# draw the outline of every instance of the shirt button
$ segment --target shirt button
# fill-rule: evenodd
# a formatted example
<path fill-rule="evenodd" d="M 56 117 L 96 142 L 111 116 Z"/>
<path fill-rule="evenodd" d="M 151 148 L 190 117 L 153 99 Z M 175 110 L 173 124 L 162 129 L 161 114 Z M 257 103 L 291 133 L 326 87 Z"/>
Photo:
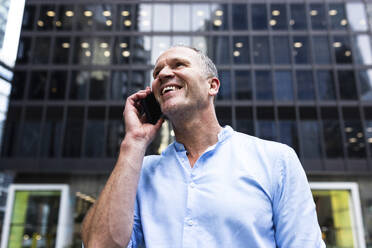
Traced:
<path fill-rule="evenodd" d="M 190 185 L 191 188 L 193 188 L 197 185 L 193 182 L 191 182 Z"/>

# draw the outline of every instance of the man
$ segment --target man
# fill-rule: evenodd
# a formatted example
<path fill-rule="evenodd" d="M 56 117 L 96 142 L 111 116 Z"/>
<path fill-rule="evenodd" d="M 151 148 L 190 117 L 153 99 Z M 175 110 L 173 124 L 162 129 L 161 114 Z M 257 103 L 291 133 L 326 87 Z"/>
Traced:
<path fill-rule="evenodd" d="M 172 124 L 177 139 L 159 156 L 144 156 L 147 147 L 161 127 L 163 119 L 159 120 L 155 125 L 144 123 L 144 118 L 140 115 L 139 100 L 144 98 L 151 92 L 150 88 L 138 92 L 127 98 L 124 113 L 126 134 L 121 146 L 118 161 L 99 198 L 85 218 L 82 232 L 84 243 L 86 248 L 105 247 L 157 247 L 166 248 L 191 247 L 250 247 L 255 248 L 288 247 L 325 247 L 322 240 L 311 192 L 304 172 L 293 150 L 287 146 L 275 142 L 267 141 L 233 131 L 231 127 L 220 127 L 214 109 L 214 99 L 220 87 L 216 68 L 209 58 L 193 48 L 178 46 L 167 50 L 157 59 L 152 86 L 152 90 L 160 104 L 162 111 Z"/>

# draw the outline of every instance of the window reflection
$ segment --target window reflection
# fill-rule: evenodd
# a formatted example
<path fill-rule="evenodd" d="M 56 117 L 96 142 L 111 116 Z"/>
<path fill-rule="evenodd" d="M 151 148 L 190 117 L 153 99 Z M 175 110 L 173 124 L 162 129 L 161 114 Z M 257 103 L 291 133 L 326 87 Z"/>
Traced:
<path fill-rule="evenodd" d="M 337 63 L 348 64 L 352 63 L 352 54 L 350 41 L 348 37 L 346 36 L 335 36 L 333 41 L 333 45 L 335 54 L 336 61 Z"/>
<path fill-rule="evenodd" d="M 49 59 L 51 42 L 51 39 L 47 37 L 37 37 L 35 41 L 37 45 L 36 44 L 33 50 L 32 63 L 37 64 L 47 64 Z"/>
<path fill-rule="evenodd" d="M 219 78 L 220 82 L 220 88 L 217 96 L 217 100 L 231 100 L 231 76 L 230 71 L 226 70 L 219 70 L 218 73 Z"/>
<path fill-rule="evenodd" d="M 128 89 L 129 79 L 128 72 L 126 71 L 113 71 L 111 74 L 110 96 L 109 99 L 112 100 L 124 100 L 127 96 L 128 98 Z"/>
<path fill-rule="evenodd" d="M 305 4 L 290 4 L 291 17 L 289 22 L 293 30 L 303 30 L 307 29 L 307 22 L 306 13 Z"/>
<path fill-rule="evenodd" d="M 350 70 L 342 70 L 338 71 L 338 77 L 340 93 L 340 96 L 342 100 L 356 100 L 357 98 L 356 84 L 355 79 L 354 72 Z"/>
<path fill-rule="evenodd" d="M 255 81 L 256 95 L 256 99 L 259 100 L 272 100 L 273 96 L 272 89 L 273 88 L 272 85 L 271 72 L 269 71 L 259 70 L 261 71 L 255 71 Z"/>
<path fill-rule="evenodd" d="M 54 25 L 53 24 L 56 12 L 55 9 L 54 5 L 41 5 L 40 10 L 39 17 L 37 21 L 37 29 L 40 30 L 52 30 Z"/>
<path fill-rule="evenodd" d="M 111 63 L 112 52 L 111 45 L 111 41 L 110 37 L 98 37 L 93 39 L 92 44 L 92 63 L 95 64 L 106 65 L 110 65 Z"/>
<path fill-rule="evenodd" d="M 291 62 L 290 56 L 289 41 L 287 36 L 273 36 L 273 46 L 274 60 L 275 64 L 290 64 Z"/>
<path fill-rule="evenodd" d="M 371 43 L 369 35 L 365 34 L 360 34 L 362 35 L 357 35 L 352 38 L 354 38 L 352 43 L 353 45 L 354 56 L 356 63 L 361 64 L 367 65 L 371 65 L 372 63 L 372 54 Z"/>
<path fill-rule="evenodd" d="M 246 107 L 237 107 L 236 110 L 236 129 L 237 131 L 251 135 L 254 135 L 254 125 L 253 121 L 252 108 Z"/>
<path fill-rule="evenodd" d="M 152 50 L 151 59 L 152 64 L 156 64 L 155 63 L 157 59 L 164 51 L 170 47 L 170 37 L 168 36 L 153 36 L 153 46 Z"/>
<path fill-rule="evenodd" d="M 21 112 L 22 112 L 20 107 L 15 107 L 9 106 L 8 112 L 7 115 L 7 121 L 6 121 L 4 126 L 3 141 L 1 148 L 1 156 L 4 157 L 10 157 L 16 155 L 17 145 L 17 141 L 21 134 L 20 123 L 21 116 Z"/>
<path fill-rule="evenodd" d="M 285 4 L 271 4 L 271 15 L 269 23 L 272 29 L 275 30 L 284 30 L 288 29 L 287 13 Z"/>
<path fill-rule="evenodd" d="M 252 24 L 252 28 L 255 30 L 266 30 L 267 28 L 267 14 L 266 5 L 264 4 L 252 4 L 251 6 Z"/>
<path fill-rule="evenodd" d="M 213 30 L 226 30 L 229 28 L 228 23 L 228 5 L 226 4 L 212 4 L 211 9 L 211 15 L 212 21 L 211 19 Z"/>
<path fill-rule="evenodd" d="M 245 4 L 232 4 L 232 14 L 233 26 L 233 30 L 247 30 L 248 28 L 248 24 L 247 5 Z"/>
<path fill-rule="evenodd" d="M 47 72 L 45 71 L 33 71 L 31 74 L 31 78 L 28 95 L 29 99 L 37 100 L 41 100 L 44 99 L 45 94 L 45 90 L 47 78 Z"/>
<path fill-rule="evenodd" d="M 317 77 L 318 93 L 320 100 L 335 100 L 336 98 L 334 82 L 334 79 L 332 71 L 328 71 L 324 70 L 325 71 L 319 70 L 321 71 L 317 71 Z"/>
<path fill-rule="evenodd" d="M 26 4 L 25 7 L 23 15 L 22 26 L 22 30 L 32 30 L 34 26 L 35 17 L 36 7 L 35 5 Z"/>
<path fill-rule="evenodd" d="M 63 109 L 62 107 L 48 107 L 46 113 L 46 118 L 42 128 L 41 145 L 41 157 L 58 157 L 61 144 L 62 127 Z"/>
<path fill-rule="evenodd" d="M 343 116 L 345 120 L 344 125 L 345 129 L 344 131 L 346 140 L 345 141 L 345 145 L 347 148 L 349 158 L 362 158 L 366 157 L 365 145 L 364 138 L 364 132 L 361 124 L 360 117 L 358 109 L 354 108 L 343 108 Z"/>
<path fill-rule="evenodd" d="M 23 99 L 26 82 L 26 77 L 27 75 L 25 71 L 15 71 L 14 74 L 13 78 L 11 82 L 11 86 L 10 99 L 18 100 Z"/>
<path fill-rule="evenodd" d="M 291 147 L 299 154 L 299 150 L 297 130 L 296 119 L 295 110 L 294 108 L 284 107 L 280 107 L 282 108 L 278 108 L 278 115 L 279 119 L 278 124 L 280 137 L 279 138 L 279 142 L 289 145 Z"/>
<path fill-rule="evenodd" d="M 144 85 L 149 85 L 152 80 L 151 79 L 151 73 L 150 75 L 149 71 L 141 70 L 137 70 L 132 72 L 131 80 L 130 81 L 130 85 L 129 94 L 132 94 L 138 91 L 143 89 L 146 86 Z"/>
<path fill-rule="evenodd" d="M 267 140 L 274 140 L 274 142 L 277 138 L 277 134 L 276 125 L 274 118 L 274 111 L 272 108 L 264 107 L 261 107 L 257 108 L 257 120 L 258 118 L 256 129 L 256 136 Z"/>
<path fill-rule="evenodd" d="M 113 10 L 112 5 L 108 4 L 101 4 L 99 5 L 95 5 L 94 7 L 95 11 L 94 9 L 95 16 L 94 14 L 93 19 L 95 23 L 95 29 L 97 30 L 108 31 L 112 30 L 113 22 Z"/>
<path fill-rule="evenodd" d="M 192 30 L 195 31 L 204 31 L 209 29 L 208 26 L 210 15 L 209 5 L 207 4 L 193 4 L 192 7 Z"/>
<path fill-rule="evenodd" d="M 89 97 L 90 100 L 103 100 L 107 98 L 107 87 L 108 83 L 109 73 L 108 71 L 92 71 L 91 74 L 90 78 Z"/>
<path fill-rule="evenodd" d="M 85 100 L 87 95 L 87 85 L 89 82 L 89 72 L 87 71 L 73 71 L 72 74 L 70 86 L 69 99 L 74 100 Z"/>
<path fill-rule="evenodd" d="M 321 148 L 320 133 L 320 128 L 319 124 L 317 120 L 301 120 L 300 123 L 300 134 L 301 138 L 300 138 L 303 157 L 309 159 L 314 159 L 321 158 Z"/>
<path fill-rule="evenodd" d="M 252 86 L 251 75 L 250 71 L 244 70 L 239 70 L 235 71 L 235 98 L 239 100 L 251 100 L 252 98 Z"/>
<path fill-rule="evenodd" d="M 130 37 L 121 36 L 119 37 L 115 37 L 114 45 L 114 49 L 113 60 L 114 64 L 128 64 L 130 60 L 131 54 L 131 46 Z M 138 57 L 139 56 L 144 55 L 143 53 L 137 52 Z M 137 51 L 140 51 L 139 45 Z"/>
<path fill-rule="evenodd" d="M 69 56 L 71 44 L 70 38 L 68 37 L 57 37 L 55 41 L 55 43 L 53 51 L 53 63 L 58 64 L 67 64 L 69 61 Z"/>
<path fill-rule="evenodd" d="M 366 101 L 368 101 L 372 100 L 372 70 L 370 69 L 368 70 L 360 70 L 358 73 L 358 74 L 360 85 L 361 100 Z M 371 140 L 372 142 L 372 139 Z"/>
<path fill-rule="evenodd" d="M 172 17 L 173 31 L 190 31 L 190 5 L 188 4 L 174 4 L 173 7 L 172 13 Z"/>
<path fill-rule="evenodd" d="M 330 51 L 329 47 L 328 38 L 327 36 L 313 36 L 313 45 L 314 55 L 314 59 L 317 64 L 330 64 L 331 62 Z"/>
<path fill-rule="evenodd" d="M 93 16 L 97 14 L 96 12 L 95 14 L 95 9 L 94 5 L 79 5 L 77 9 L 77 28 L 78 30 L 89 31 L 93 29 Z"/>
<path fill-rule="evenodd" d="M 276 71 L 274 74 L 275 92 L 275 96 L 277 101 L 292 101 L 293 99 L 293 87 L 292 72 L 290 71 Z"/>
<path fill-rule="evenodd" d="M 198 49 L 208 55 L 208 56 L 212 58 L 212 53 L 213 49 L 211 49 L 211 46 L 208 46 L 208 37 L 202 36 L 194 36 L 196 37 L 192 37 L 192 46 Z"/>
<path fill-rule="evenodd" d="M 67 75 L 68 75 L 67 71 L 53 71 L 51 74 L 51 76 L 49 86 L 49 99 L 56 100 L 62 100 L 65 98 L 65 94 L 67 82 Z"/>
<path fill-rule="evenodd" d="M 370 152 L 372 149 L 372 122 L 371 118 L 366 118 L 365 125 L 365 132 L 367 144 L 369 146 Z"/>
<path fill-rule="evenodd" d="M 25 64 L 29 62 L 30 61 L 31 47 L 31 38 L 29 37 L 21 37 L 19 43 L 17 56 L 16 63 L 19 64 Z"/>
<path fill-rule="evenodd" d="M 323 30 L 327 28 L 327 24 L 325 12 L 325 8 L 324 4 L 310 4 L 310 14 L 309 12 L 311 19 L 312 29 L 317 30 Z"/>
<path fill-rule="evenodd" d="M 173 36 L 172 41 L 172 46 L 179 45 L 183 45 L 190 46 L 191 44 L 191 37 L 187 36 Z"/>
<path fill-rule="evenodd" d="M 154 4 L 153 7 L 153 12 L 154 17 L 152 21 L 153 23 L 153 31 L 170 31 L 171 29 L 171 22 L 170 17 L 171 19 L 170 12 L 170 5 L 168 4 Z"/>
<path fill-rule="evenodd" d="M 312 71 L 311 71 L 299 70 L 301 71 L 296 71 L 297 85 L 297 96 L 299 100 L 314 100 L 315 96 L 314 89 L 314 85 L 313 80 Z"/>
<path fill-rule="evenodd" d="M 38 157 L 38 145 L 40 141 L 41 123 L 42 109 L 39 107 L 28 107 L 25 111 L 25 117 L 22 134 L 20 137 L 20 141 L 18 153 L 20 157 Z"/>
<path fill-rule="evenodd" d="M 347 28 L 348 24 L 345 11 L 345 5 L 341 3 L 339 4 L 330 4 L 328 13 L 330 17 L 331 27 L 333 29 L 345 30 Z"/>
<path fill-rule="evenodd" d="M 296 64 L 305 64 L 310 63 L 310 52 L 308 40 L 308 37 L 304 36 L 294 36 L 293 39 L 293 53 Z"/>
<path fill-rule="evenodd" d="M 146 64 L 150 64 L 151 62 L 151 37 L 149 36 L 134 36 L 136 37 L 132 37 L 133 45 L 129 51 L 128 46 L 130 45 L 124 43 L 120 43 L 119 45 L 122 49 L 123 48 L 121 56 L 128 58 L 131 57 L 133 63 Z M 130 50 L 134 53 L 131 55 Z"/>
<path fill-rule="evenodd" d="M 340 124 L 338 118 L 338 112 L 336 108 L 323 108 L 321 113 L 322 117 L 323 136 L 324 140 L 325 147 L 325 151 L 327 158 L 343 158 L 343 146 Z"/>
<path fill-rule="evenodd" d="M 346 4 L 346 9 L 348 21 L 351 29 L 355 31 L 367 31 L 367 20 L 366 16 L 365 9 L 366 8 L 363 3 L 359 2 L 349 2 L 347 3 Z"/>
<path fill-rule="evenodd" d="M 77 64 L 81 64 L 85 65 L 90 64 L 92 55 L 93 48 L 93 44 L 90 38 L 86 37 L 78 37 L 75 39 L 74 50 L 74 63 Z"/>
<path fill-rule="evenodd" d="M 69 107 L 67 111 L 67 117 L 65 130 L 63 140 L 63 157 L 80 157 L 81 153 L 82 137 L 83 131 L 84 107 Z"/>
<path fill-rule="evenodd" d="M 122 115 L 123 111 L 122 107 L 111 107 L 109 110 L 109 117 L 107 125 L 106 147 L 106 152 L 105 152 L 107 157 L 116 157 L 119 151 L 120 145 L 122 140 L 124 136 L 124 124 L 122 120 Z"/>
<path fill-rule="evenodd" d="M 130 5 L 117 5 L 116 8 L 117 8 L 116 19 L 116 29 L 121 30 L 130 30 L 133 26 L 133 22 L 132 18 L 133 14 L 132 6 Z"/>
<path fill-rule="evenodd" d="M 267 36 L 257 36 L 253 37 L 253 57 L 254 63 L 259 64 L 266 64 L 270 63 L 270 50 L 269 41 Z"/>
<path fill-rule="evenodd" d="M 105 111 L 105 107 L 92 107 L 88 109 L 88 116 L 85 131 L 85 144 L 84 149 L 85 147 L 84 155 L 87 157 L 102 157 L 104 152 L 103 148 L 104 144 L 104 127 Z"/>
<path fill-rule="evenodd" d="M 219 64 L 230 64 L 231 53 L 229 47 L 229 37 L 225 36 L 216 36 L 210 38 L 211 54 L 213 56 L 210 56 L 214 63 Z"/>
<path fill-rule="evenodd" d="M 234 63 L 239 64 L 246 64 L 250 63 L 249 43 L 249 38 L 246 36 L 237 36 L 233 37 L 233 55 Z"/>
<path fill-rule="evenodd" d="M 75 13 L 73 5 L 60 5 L 58 9 L 58 16 L 56 19 L 54 24 L 55 24 L 57 30 L 72 30 L 73 22 L 75 17 Z"/>
<path fill-rule="evenodd" d="M 141 4 L 139 5 L 138 16 L 138 25 L 139 31 L 149 31 L 151 30 L 152 16 L 152 5 L 148 4 Z"/>

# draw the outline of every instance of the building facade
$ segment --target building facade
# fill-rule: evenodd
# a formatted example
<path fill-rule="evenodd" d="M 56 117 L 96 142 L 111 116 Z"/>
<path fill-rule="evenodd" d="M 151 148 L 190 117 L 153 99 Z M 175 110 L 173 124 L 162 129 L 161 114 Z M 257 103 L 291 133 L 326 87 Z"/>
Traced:
<path fill-rule="evenodd" d="M 73 238 L 73 247 L 80 245 L 79 227 L 86 211 L 98 195 L 115 163 L 120 143 L 124 135 L 122 113 L 126 96 L 151 84 L 151 72 L 157 56 L 169 46 L 180 44 L 194 46 L 209 55 L 218 68 L 221 87 L 216 103 L 216 111 L 221 125 L 229 125 L 238 131 L 287 144 L 295 149 L 311 182 L 324 239 L 330 247 L 372 247 L 372 112 L 372 2 L 365 0 L 310 0 L 306 1 L 292 0 L 243 1 L 239 0 L 212 1 L 150 0 L 133 1 L 55 0 L 27 0 L 22 23 L 22 30 L 11 89 L 9 109 L 4 127 L 1 150 L 0 169 L 14 173 L 14 183 L 61 183 L 69 185 L 75 226 Z M 170 124 L 166 124 L 147 153 L 159 153 L 174 137 Z M 25 242 L 30 242 L 36 229 L 31 229 L 24 238 Z"/>

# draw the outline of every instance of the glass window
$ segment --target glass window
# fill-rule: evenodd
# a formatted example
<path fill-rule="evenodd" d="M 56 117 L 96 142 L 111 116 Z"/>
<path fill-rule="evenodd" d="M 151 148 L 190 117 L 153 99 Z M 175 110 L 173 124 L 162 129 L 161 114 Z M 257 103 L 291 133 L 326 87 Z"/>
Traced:
<path fill-rule="evenodd" d="M 113 22 L 113 10 L 112 5 L 108 4 L 100 4 L 98 5 L 94 5 L 94 11 L 95 15 L 93 19 L 95 23 L 95 29 L 97 30 L 104 31 L 108 31 L 112 30 Z"/>
<path fill-rule="evenodd" d="M 72 30 L 72 28 L 74 20 L 75 12 L 74 14 L 74 9 L 73 5 L 60 5 L 58 9 L 58 16 L 56 20 L 55 25 L 57 30 L 64 30 L 62 31 L 68 30 Z"/>
<path fill-rule="evenodd" d="M 292 29 L 297 30 L 303 30 L 307 29 L 307 22 L 306 13 L 305 4 L 290 4 L 291 17 L 290 22 Z"/>
<path fill-rule="evenodd" d="M 356 63 L 361 64 L 367 65 L 371 65 L 372 63 L 372 54 L 371 43 L 369 35 L 365 34 L 360 34 L 362 35 L 357 35 L 352 38 L 354 38 L 352 43 L 353 47 L 353 52 Z"/>
<path fill-rule="evenodd" d="M 49 59 L 50 51 L 50 47 L 51 39 L 48 37 L 37 37 L 35 43 L 36 41 L 35 46 L 33 50 L 32 63 L 37 64 L 47 64 Z"/>
<path fill-rule="evenodd" d="M 67 111 L 67 117 L 65 130 L 63 144 L 63 157 L 80 157 L 81 152 L 82 136 L 83 132 L 84 112 L 84 107 L 69 107 Z"/>
<path fill-rule="evenodd" d="M 139 9 L 138 14 L 139 12 L 138 21 L 138 27 L 139 31 L 149 31 L 151 30 L 152 16 L 152 5 L 148 4 L 139 4 Z"/>
<path fill-rule="evenodd" d="M 227 125 L 232 126 L 232 111 L 230 107 L 216 107 L 216 112 L 217 118 L 221 126 L 223 126 Z"/>
<path fill-rule="evenodd" d="M 170 17 L 171 19 L 170 10 L 170 5 L 168 4 L 154 4 L 153 6 L 154 10 L 153 8 L 154 17 L 152 21 L 153 23 L 153 31 L 170 31 L 171 29 L 171 22 Z"/>
<path fill-rule="evenodd" d="M 285 4 L 271 4 L 271 15 L 269 23 L 273 30 L 284 30 L 288 29 L 288 24 L 286 6 Z"/>
<path fill-rule="evenodd" d="M 372 70 L 370 69 L 368 70 L 360 70 L 358 73 L 359 80 L 360 86 L 361 100 L 364 101 L 371 101 L 372 99 Z"/>
<path fill-rule="evenodd" d="M 124 123 L 122 119 L 123 117 L 123 108 L 121 107 L 111 107 L 109 110 L 109 117 L 107 125 L 106 152 L 106 156 L 109 157 L 117 157 L 119 151 L 120 145 L 124 137 Z"/>
<path fill-rule="evenodd" d="M 21 111 L 22 113 L 21 107 L 15 107 L 9 106 L 9 108 L 7 114 L 7 120 L 5 123 L 3 131 L 4 136 L 2 137 L 1 154 L 2 157 L 11 157 L 15 155 L 17 148 L 16 150 L 17 145 L 17 141 L 21 135 L 20 123 L 21 115 Z"/>
<path fill-rule="evenodd" d="M 17 64 L 25 64 L 29 62 L 30 61 L 31 45 L 31 38 L 29 37 L 21 37 L 19 43 L 17 56 L 16 61 Z"/>
<path fill-rule="evenodd" d="M 330 50 L 329 45 L 328 37 L 326 36 L 313 36 L 313 41 L 314 59 L 316 64 L 330 64 L 331 62 Z"/>
<path fill-rule="evenodd" d="M 335 100 L 336 98 L 334 82 L 334 79 L 332 71 L 323 70 L 319 70 L 318 72 L 317 70 L 317 79 L 318 91 L 319 99 L 322 100 Z"/>
<path fill-rule="evenodd" d="M 208 26 L 210 22 L 209 18 L 210 16 L 209 4 L 192 4 L 192 30 L 195 31 L 202 31 L 209 30 Z"/>
<path fill-rule="evenodd" d="M 310 51 L 309 46 L 308 37 L 304 36 L 294 36 L 293 39 L 293 51 L 294 59 L 296 64 L 306 64 L 310 63 Z"/>
<path fill-rule="evenodd" d="M 274 75 L 275 91 L 275 96 L 277 101 L 292 101 L 293 99 L 293 87 L 292 72 L 290 71 L 275 71 Z"/>
<path fill-rule="evenodd" d="M 297 85 L 297 96 L 299 100 L 314 100 L 315 97 L 314 88 L 313 78 L 312 71 L 298 70 L 300 71 L 296 71 Z"/>
<path fill-rule="evenodd" d="M 38 146 L 40 141 L 41 123 L 42 110 L 41 107 L 27 107 L 25 111 L 25 118 L 22 133 L 19 146 L 18 155 L 21 157 L 38 157 Z"/>
<path fill-rule="evenodd" d="M 102 100 L 106 99 L 106 95 L 109 76 L 109 72 L 107 71 L 92 71 L 90 77 L 89 97 L 90 100 Z"/>
<path fill-rule="evenodd" d="M 253 38 L 253 59 L 255 64 L 266 64 L 270 63 L 270 50 L 269 41 L 267 36 L 256 36 L 254 37 Z"/>
<path fill-rule="evenodd" d="M 236 129 L 237 131 L 251 135 L 254 135 L 254 126 L 253 121 L 252 108 L 246 107 L 237 107 L 236 110 Z"/>
<path fill-rule="evenodd" d="M 325 8 L 324 4 L 310 4 L 310 14 L 309 12 L 311 19 L 312 29 L 317 30 L 323 30 L 327 28 L 327 24 L 325 12 Z"/>
<path fill-rule="evenodd" d="M 26 4 L 23 15 L 22 26 L 22 30 L 26 30 L 28 31 L 33 29 L 35 19 L 35 15 L 36 9 L 35 5 Z"/>
<path fill-rule="evenodd" d="M 248 36 L 237 36 L 233 37 L 233 53 L 234 63 L 239 64 L 246 64 L 250 63 L 249 43 L 249 39 Z"/>
<path fill-rule="evenodd" d="M 58 64 L 67 64 L 69 61 L 69 56 L 71 44 L 70 38 L 68 37 L 57 37 L 55 41 L 55 43 L 53 53 L 53 63 Z"/>
<path fill-rule="evenodd" d="M 151 73 L 150 75 L 149 71 L 141 70 L 137 70 L 132 72 L 132 76 L 131 76 L 129 93 L 130 95 L 140 90 L 144 89 L 145 85 L 150 85 L 150 82 L 152 82 L 151 77 Z"/>
<path fill-rule="evenodd" d="M 250 71 L 244 70 L 239 70 L 235 71 L 235 98 L 239 100 L 251 100 L 252 98 L 252 86 L 251 75 Z"/>
<path fill-rule="evenodd" d="M 118 64 L 122 65 L 124 64 L 128 64 L 130 60 L 131 52 L 132 47 L 131 46 L 130 37 L 122 36 L 118 36 L 120 37 L 115 37 L 114 45 L 114 49 L 113 60 L 114 64 Z M 144 50 L 140 46 L 136 46 L 136 51 L 135 55 L 139 59 L 144 56 L 145 56 L 145 54 Z"/>
<path fill-rule="evenodd" d="M 369 146 L 370 152 L 372 149 L 372 122 L 371 117 L 367 117 L 365 123 L 365 129 L 366 141 L 368 142 L 367 145 Z"/>
<path fill-rule="evenodd" d="M 46 118 L 42 129 L 41 144 L 41 157 L 56 157 L 58 156 L 61 144 L 62 127 L 63 111 L 63 107 L 48 107 L 46 113 Z"/>
<path fill-rule="evenodd" d="M 172 13 L 172 17 L 173 31 L 190 31 L 191 27 L 190 28 L 191 23 L 190 18 L 190 4 L 174 4 L 173 7 Z"/>
<path fill-rule="evenodd" d="M 80 30 L 89 31 L 93 29 L 93 18 L 98 18 L 97 13 L 95 13 L 96 9 L 94 5 L 80 5 L 79 7 L 78 5 L 77 16 L 77 29 Z"/>
<path fill-rule="evenodd" d="M 13 78 L 11 82 L 11 89 L 10 98 L 15 100 L 19 100 L 23 99 L 26 82 L 26 77 L 27 75 L 25 71 L 15 71 L 14 74 Z"/>
<path fill-rule="evenodd" d="M 68 72 L 66 71 L 53 71 L 51 74 L 51 76 L 49 86 L 49 99 L 57 100 L 61 100 L 65 99 L 65 94 L 67 82 L 67 78 Z"/>
<path fill-rule="evenodd" d="M 261 71 L 255 71 L 255 75 L 256 97 L 257 100 L 272 100 L 273 96 L 272 90 L 273 86 L 272 85 L 271 72 L 269 71 L 259 70 Z"/>
<path fill-rule="evenodd" d="M 340 124 L 338 117 L 338 112 L 337 108 L 333 108 L 329 107 L 330 108 L 322 108 L 321 111 L 322 119 L 323 135 L 325 147 L 325 151 L 327 158 L 343 158 L 343 146 Z"/>
<path fill-rule="evenodd" d="M 133 26 L 133 22 L 132 18 L 133 14 L 132 7 L 131 5 L 125 5 L 116 5 L 117 12 L 116 15 L 116 29 L 121 30 L 130 30 Z M 135 25 L 137 26 L 137 22 Z"/>
<path fill-rule="evenodd" d="M 366 8 L 362 2 L 347 2 L 346 5 L 347 18 L 351 29 L 355 31 L 367 31 L 367 20 L 365 10 Z"/>
<path fill-rule="evenodd" d="M 45 71 L 33 71 L 31 74 L 31 79 L 29 89 L 29 93 L 28 95 L 29 99 L 37 100 L 41 100 L 44 99 L 45 94 L 45 90 L 47 78 L 47 72 Z"/>
<path fill-rule="evenodd" d="M 314 159 L 321 158 L 321 148 L 320 131 L 320 127 L 318 121 L 314 120 L 301 120 L 300 123 L 300 138 L 303 157 L 307 159 Z"/>
<path fill-rule="evenodd" d="M 87 157 L 102 157 L 104 152 L 103 148 L 104 144 L 104 127 L 105 111 L 105 107 L 92 107 L 88 109 L 88 117 L 85 130 L 85 148 L 84 155 Z"/>
<path fill-rule="evenodd" d="M 111 75 L 111 79 L 110 96 L 109 100 L 118 100 L 122 101 L 128 97 L 128 89 L 129 79 L 128 72 L 126 71 L 113 71 Z"/>
<path fill-rule="evenodd" d="M 147 64 L 151 64 L 151 37 L 149 36 L 134 36 L 133 38 L 132 36 L 133 45 L 130 49 L 129 51 L 128 47 L 129 45 L 122 44 L 118 46 L 123 46 L 122 55 L 122 56 L 127 57 L 132 57 L 132 62 L 146 65 Z M 130 50 L 133 51 L 133 56 L 131 56 Z M 126 43 L 125 41 L 122 43 Z"/>
<path fill-rule="evenodd" d="M 345 145 L 347 148 L 349 158 L 362 158 L 366 157 L 365 145 L 364 138 L 364 132 L 362 128 L 362 124 L 360 118 L 359 110 L 357 108 L 353 108 L 349 107 L 350 108 L 343 108 L 343 112 L 345 131 L 344 129 L 345 135 Z"/>
<path fill-rule="evenodd" d="M 221 64 L 230 64 L 231 53 L 228 48 L 230 47 L 229 44 L 229 37 L 225 36 L 213 36 L 215 37 L 211 37 L 211 48 L 212 56 L 210 56 L 214 63 L 218 65 Z"/>
<path fill-rule="evenodd" d="M 287 36 L 273 36 L 274 62 L 276 64 L 289 64 L 291 63 L 289 45 L 289 41 Z"/>
<path fill-rule="evenodd" d="M 213 47 L 208 45 L 210 40 L 208 37 L 204 36 L 194 36 L 196 37 L 192 37 L 192 46 L 198 49 L 206 54 L 208 54 L 208 56 L 212 58 L 214 48 Z"/>
<path fill-rule="evenodd" d="M 331 27 L 332 29 L 345 30 L 347 27 L 348 22 L 347 22 L 345 10 L 345 5 L 342 3 L 336 3 L 334 4 L 330 4 L 329 7 L 329 12 L 328 12 L 330 17 Z"/>
<path fill-rule="evenodd" d="M 213 30 L 227 30 L 229 26 L 228 23 L 228 5 L 226 4 L 212 4 L 211 9 L 212 24 Z"/>
<path fill-rule="evenodd" d="M 218 71 L 220 83 L 220 88 L 217 96 L 217 100 L 231 100 L 231 76 L 230 71 L 226 70 L 220 70 Z"/>
<path fill-rule="evenodd" d="M 153 39 L 153 47 L 151 57 L 152 64 L 155 64 L 157 59 L 165 50 L 169 48 L 170 44 L 170 37 L 168 36 L 154 36 Z"/>
<path fill-rule="evenodd" d="M 273 120 L 261 120 L 257 121 L 257 126 L 256 133 L 257 137 L 267 140 L 271 140 L 275 141 L 277 139 L 276 126 L 275 121 Z"/>
<path fill-rule="evenodd" d="M 90 64 L 91 60 L 92 52 L 92 47 L 93 47 L 91 39 L 87 37 L 78 37 L 75 39 L 74 52 L 74 63 L 77 64 L 81 64 L 85 65 Z"/>
<path fill-rule="evenodd" d="M 357 98 L 356 84 L 355 79 L 354 72 L 350 70 L 341 70 L 343 71 L 338 71 L 338 77 L 340 93 L 340 96 L 342 100 L 356 100 Z"/>
<path fill-rule="evenodd" d="M 297 130 L 295 108 L 285 107 L 279 107 L 278 110 L 278 115 L 279 119 L 278 124 L 280 137 L 279 138 L 279 142 L 289 145 L 291 147 L 299 154 L 298 136 L 297 131 Z"/>
<path fill-rule="evenodd" d="M 232 16 L 233 26 L 233 30 L 247 30 L 248 28 L 248 24 L 247 5 L 245 4 L 232 4 Z"/>
<path fill-rule="evenodd" d="M 112 52 L 111 45 L 111 41 L 110 37 L 95 37 L 97 38 L 93 38 L 92 45 L 93 45 L 92 50 L 92 62 L 93 64 L 104 65 L 110 65 L 111 63 Z"/>
<path fill-rule="evenodd" d="M 337 63 L 348 64 L 352 63 L 351 48 L 351 46 L 349 38 L 346 36 L 335 36 L 334 39 L 333 44 L 335 55 L 336 61 Z"/>
<path fill-rule="evenodd" d="M 89 72 L 87 71 L 73 71 L 72 74 L 70 86 L 69 99 L 74 100 L 85 100 L 87 95 L 87 85 L 89 82 Z"/>
<path fill-rule="evenodd" d="M 191 44 L 191 37 L 189 36 L 173 36 L 172 39 L 172 46 L 179 45 L 183 45 L 190 46 Z"/>
<path fill-rule="evenodd" d="M 266 30 L 267 28 L 267 14 L 266 5 L 264 4 L 253 4 L 251 5 L 252 23 L 252 28 L 255 30 Z"/>
<path fill-rule="evenodd" d="M 54 25 L 53 25 L 55 14 L 56 14 L 54 5 L 41 5 L 40 8 L 39 19 L 38 17 L 37 24 L 37 29 L 40 30 L 52 30 Z"/>

